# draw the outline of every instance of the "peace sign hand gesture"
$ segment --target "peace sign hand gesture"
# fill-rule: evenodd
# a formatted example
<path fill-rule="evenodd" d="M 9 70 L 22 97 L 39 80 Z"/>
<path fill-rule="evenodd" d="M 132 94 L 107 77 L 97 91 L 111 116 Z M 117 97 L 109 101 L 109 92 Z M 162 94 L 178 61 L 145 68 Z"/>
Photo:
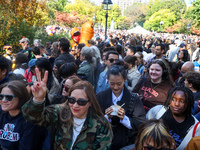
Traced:
<path fill-rule="evenodd" d="M 41 81 L 41 76 L 38 68 L 35 68 L 36 75 L 37 77 L 37 81 L 34 81 L 33 86 L 31 86 L 32 91 L 34 98 L 35 99 L 39 101 L 43 101 L 46 95 L 47 87 L 46 87 L 48 76 L 48 71 L 45 71 L 44 77 Z"/>

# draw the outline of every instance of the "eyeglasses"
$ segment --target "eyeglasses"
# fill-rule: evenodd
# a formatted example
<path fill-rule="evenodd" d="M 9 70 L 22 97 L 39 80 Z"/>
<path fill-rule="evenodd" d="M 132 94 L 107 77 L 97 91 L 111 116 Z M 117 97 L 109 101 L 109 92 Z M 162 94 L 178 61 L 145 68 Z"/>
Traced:
<path fill-rule="evenodd" d="M 89 101 L 90 100 L 80 99 L 77 100 L 73 97 L 68 97 L 68 102 L 71 104 L 75 104 L 77 102 L 78 105 L 81 106 L 85 106 Z"/>
<path fill-rule="evenodd" d="M 0 94 L 0 100 L 3 100 L 4 96 L 6 100 L 7 101 L 11 101 L 15 98 L 13 97 L 17 97 L 14 95 L 6 95 Z"/>
<path fill-rule="evenodd" d="M 119 60 L 117 59 L 109 58 L 111 59 L 107 59 L 111 62 L 109 63 L 114 63 L 112 62 Z"/>
<path fill-rule="evenodd" d="M 170 148 L 155 148 L 151 146 L 143 146 L 144 150 L 173 150 Z"/>
<path fill-rule="evenodd" d="M 63 88 L 65 88 L 65 91 L 68 92 L 70 88 L 69 86 L 65 86 L 63 83 Z"/>

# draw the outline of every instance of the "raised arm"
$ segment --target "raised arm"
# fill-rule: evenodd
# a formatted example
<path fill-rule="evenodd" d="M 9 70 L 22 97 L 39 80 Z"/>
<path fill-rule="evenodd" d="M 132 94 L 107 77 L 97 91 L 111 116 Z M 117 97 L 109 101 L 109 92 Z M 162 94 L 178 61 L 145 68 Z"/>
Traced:
<path fill-rule="evenodd" d="M 32 87 L 31 87 L 33 95 L 33 98 L 25 104 L 22 108 L 22 112 L 25 118 L 31 122 L 35 123 L 39 125 L 46 126 L 44 127 L 48 126 L 53 123 L 55 125 L 59 117 L 58 116 L 59 113 L 57 112 L 60 110 L 59 105 L 55 106 L 51 106 L 45 107 L 45 98 L 47 89 L 46 85 L 48 77 L 48 71 L 46 71 L 43 79 L 41 79 L 41 76 L 39 71 L 37 67 L 35 70 L 36 71 L 37 81 L 34 82 Z"/>

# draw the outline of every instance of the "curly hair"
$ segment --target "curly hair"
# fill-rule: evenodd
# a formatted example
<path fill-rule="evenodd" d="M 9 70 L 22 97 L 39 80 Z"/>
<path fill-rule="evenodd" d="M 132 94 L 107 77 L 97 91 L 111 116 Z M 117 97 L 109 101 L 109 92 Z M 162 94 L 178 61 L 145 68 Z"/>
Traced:
<path fill-rule="evenodd" d="M 188 83 L 192 84 L 192 86 L 195 90 L 199 91 L 200 89 L 200 73 L 195 71 L 189 71 L 190 72 L 186 72 L 184 75 L 184 78 L 187 79 Z"/>
<path fill-rule="evenodd" d="M 163 70 L 162 77 L 162 82 L 166 82 L 171 84 L 173 86 L 174 85 L 171 75 L 169 67 L 169 63 L 166 59 L 160 58 L 162 59 L 157 59 L 152 61 L 149 65 L 148 67 L 149 69 L 151 65 L 154 64 L 159 64 L 157 65 L 161 66 L 162 70 Z"/>

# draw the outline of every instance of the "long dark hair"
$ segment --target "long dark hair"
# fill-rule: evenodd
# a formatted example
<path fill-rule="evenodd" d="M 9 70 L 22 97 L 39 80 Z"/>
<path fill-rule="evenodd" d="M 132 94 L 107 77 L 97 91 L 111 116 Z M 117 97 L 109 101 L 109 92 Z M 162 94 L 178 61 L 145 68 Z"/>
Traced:
<path fill-rule="evenodd" d="M 182 87 L 179 86 L 175 87 L 168 92 L 167 98 L 164 104 L 164 105 L 167 109 L 168 107 L 169 106 L 171 102 L 171 98 L 175 95 L 177 91 L 180 91 L 184 92 L 185 98 L 185 108 L 186 108 L 185 112 L 185 116 L 187 117 L 191 115 L 191 111 L 194 106 L 194 97 L 192 91 L 186 87 Z"/>
<path fill-rule="evenodd" d="M 15 61 L 15 65 L 16 63 L 15 69 L 20 68 L 21 65 L 24 64 L 25 64 L 25 69 L 29 68 L 28 67 L 28 63 L 29 61 L 27 55 L 23 53 L 19 52 L 20 53 L 17 53 Z"/>
<path fill-rule="evenodd" d="M 183 54 L 182 62 L 183 61 L 185 62 L 188 61 L 188 56 L 189 54 L 187 50 L 182 50 Z M 177 59 L 180 60 L 180 58 Z M 179 51 L 179 53 L 180 53 L 180 52 Z"/>
<path fill-rule="evenodd" d="M 42 58 L 38 58 L 35 63 L 35 66 L 40 67 L 38 68 L 44 69 L 48 71 L 48 77 L 47 84 L 47 88 L 50 89 L 52 81 L 53 81 L 52 67 L 51 64 L 47 58 L 46 58 L 40 57 Z"/>
<path fill-rule="evenodd" d="M 91 105 L 89 108 L 88 113 L 94 118 L 101 122 L 111 130 L 111 128 L 110 124 L 104 116 L 103 112 L 101 110 L 100 105 L 99 105 L 95 95 L 94 89 L 92 85 L 87 81 L 79 81 L 70 88 L 69 95 L 71 95 L 71 94 L 74 90 L 79 89 L 84 90 L 87 96 L 90 101 Z M 61 115 L 60 117 L 62 121 L 66 122 L 68 127 L 71 127 L 73 124 L 73 120 L 72 122 L 73 117 L 72 113 L 69 107 L 68 101 L 65 102 L 65 103 L 61 105 Z"/>

